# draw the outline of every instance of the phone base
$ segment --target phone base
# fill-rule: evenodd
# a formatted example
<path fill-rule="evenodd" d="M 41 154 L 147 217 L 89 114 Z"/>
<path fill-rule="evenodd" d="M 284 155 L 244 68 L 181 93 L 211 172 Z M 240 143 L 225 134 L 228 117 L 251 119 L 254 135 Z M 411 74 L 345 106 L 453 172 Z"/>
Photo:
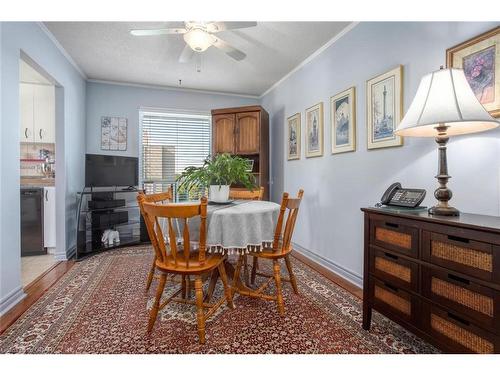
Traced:
<path fill-rule="evenodd" d="M 457 216 L 461 215 L 459 210 L 455 208 L 450 206 L 446 207 L 435 206 L 430 208 L 429 208 L 428 212 L 432 215 L 443 216 Z"/>

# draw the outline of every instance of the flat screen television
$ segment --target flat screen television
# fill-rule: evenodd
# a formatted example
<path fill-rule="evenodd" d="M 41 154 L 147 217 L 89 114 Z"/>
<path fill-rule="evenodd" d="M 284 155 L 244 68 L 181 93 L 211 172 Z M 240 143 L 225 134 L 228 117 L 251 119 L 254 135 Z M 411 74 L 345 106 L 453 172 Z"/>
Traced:
<path fill-rule="evenodd" d="M 88 187 L 108 187 L 115 186 L 132 187 L 138 185 L 138 158 L 132 157 L 127 157 L 108 155 L 86 154 L 85 175 L 85 185 Z"/>

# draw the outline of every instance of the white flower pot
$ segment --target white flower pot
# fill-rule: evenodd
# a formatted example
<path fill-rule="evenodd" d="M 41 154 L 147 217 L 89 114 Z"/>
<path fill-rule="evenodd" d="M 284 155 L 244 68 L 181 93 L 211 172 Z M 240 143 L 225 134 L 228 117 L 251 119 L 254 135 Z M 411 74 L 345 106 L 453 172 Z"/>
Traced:
<path fill-rule="evenodd" d="M 210 185 L 209 190 L 209 197 L 211 201 L 218 202 L 227 202 L 229 199 L 229 185 Z"/>

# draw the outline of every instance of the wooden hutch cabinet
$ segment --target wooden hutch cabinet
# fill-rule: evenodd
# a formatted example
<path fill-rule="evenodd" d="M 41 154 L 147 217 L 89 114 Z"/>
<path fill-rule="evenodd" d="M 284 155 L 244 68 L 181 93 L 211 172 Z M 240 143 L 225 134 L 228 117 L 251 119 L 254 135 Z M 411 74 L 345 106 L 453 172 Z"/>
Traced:
<path fill-rule="evenodd" d="M 218 109 L 212 110 L 212 142 L 213 154 L 228 153 L 232 155 L 236 155 L 250 159 L 254 161 L 253 172 L 256 178 L 257 184 L 265 188 L 264 199 L 268 200 L 269 194 L 269 114 L 260 106 L 248 106 L 244 107 Z"/>

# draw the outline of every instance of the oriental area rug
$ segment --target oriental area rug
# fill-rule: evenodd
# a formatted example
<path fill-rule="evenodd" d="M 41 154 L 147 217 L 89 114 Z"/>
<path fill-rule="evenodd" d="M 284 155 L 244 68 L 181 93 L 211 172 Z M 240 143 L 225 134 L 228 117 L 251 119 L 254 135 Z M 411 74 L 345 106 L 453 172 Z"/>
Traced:
<path fill-rule="evenodd" d="M 152 259 L 152 249 L 146 245 L 108 251 L 77 263 L 12 325 L 0 337 L 0 353 L 128 353 L 132 354 L 161 353 L 312 353 L 435 353 L 436 349 L 376 312 L 373 313 L 372 327 L 369 333 L 361 328 L 362 303 L 359 299 L 299 261 L 292 258 L 300 294 L 294 294 L 289 284 L 284 284 L 285 317 L 280 316 L 274 303 L 236 295 L 234 310 L 223 307 L 206 322 L 206 345 L 198 342 L 195 307 L 172 303 L 159 313 L 152 335 L 146 333 L 148 314 L 153 302 L 156 285 L 155 280 L 149 292 L 145 292 L 145 282 Z M 178 284 L 169 282 L 165 291 L 166 297 L 179 288 Z M 218 284 L 214 297 L 218 298 L 222 291 L 222 286 Z M 274 292 L 271 284 L 268 292 Z"/>

